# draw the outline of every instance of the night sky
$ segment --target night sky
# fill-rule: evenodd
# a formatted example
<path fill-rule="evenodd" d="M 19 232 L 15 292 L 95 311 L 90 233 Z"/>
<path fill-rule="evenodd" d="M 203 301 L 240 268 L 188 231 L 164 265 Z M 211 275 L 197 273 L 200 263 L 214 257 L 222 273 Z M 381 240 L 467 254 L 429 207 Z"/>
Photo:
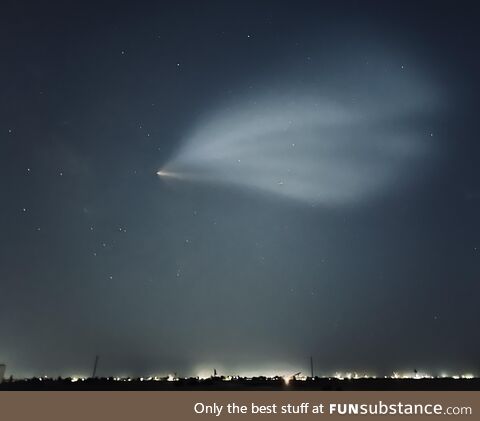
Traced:
<path fill-rule="evenodd" d="M 480 372 L 480 173 L 479 116 L 480 32 L 475 2 L 322 1 L 129 1 L 2 1 L 0 13 L 1 89 L 0 139 L 1 203 L 0 234 L 0 360 L 14 376 L 89 374 L 96 354 L 100 355 L 98 375 L 210 374 L 215 366 L 219 374 L 267 374 L 309 373 L 309 356 L 313 355 L 317 375 L 343 370 L 389 375 L 393 370 L 426 370 L 432 373 Z"/>

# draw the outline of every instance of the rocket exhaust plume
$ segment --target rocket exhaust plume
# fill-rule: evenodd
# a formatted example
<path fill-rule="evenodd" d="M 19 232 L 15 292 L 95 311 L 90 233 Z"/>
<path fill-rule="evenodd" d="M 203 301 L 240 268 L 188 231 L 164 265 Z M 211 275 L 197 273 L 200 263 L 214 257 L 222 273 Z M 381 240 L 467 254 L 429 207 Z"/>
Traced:
<path fill-rule="evenodd" d="M 272 91 L 256 91 L 237 98 L 207 114 L 193 126 L 178 149 L 157 174 L 162 177 L 235 186 L 313 205 L 341 206 L 370 200 L 402 182 L 413 182 L 417 173 L 433 162 L 434 145 L 430 136 L 425 136 L 425 125 L 439 102 L 439 93 L 419 71 L 407 77 L 400 71 L 387 76 L 372 69 L 366 73 L 353 73 L 348 63 L 333 66 L 332 72 L 338 75 L 338 81 L 321 80 L 306 89 L 284 90 L 289 84 L 289 74 L 285 76 L 285 83 Z M 379 70 L 391 62 L 392 58 L 386 56 L 379 59 Z M 351 97 L 360 98 L 351 102 Z M 416 123 L 410 122 L 413 115 Z"/>
<path fill-rule="evenodd" d="M 168 178 L 174 178 L 181 179 L 182 177 L 180 173 L 172 172 L 164 170 L 160 170 L 156 173 L 159 177 Z"/>

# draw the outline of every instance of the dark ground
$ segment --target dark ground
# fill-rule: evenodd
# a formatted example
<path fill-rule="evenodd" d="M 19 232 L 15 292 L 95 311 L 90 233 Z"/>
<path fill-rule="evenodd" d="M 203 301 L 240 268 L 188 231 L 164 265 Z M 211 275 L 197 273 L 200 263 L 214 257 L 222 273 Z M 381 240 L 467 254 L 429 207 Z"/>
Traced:
<path fill-rule="evenodd" d="M 163 379 L 159 381 L 134 379 L 116 381 L 111 378 L 100 378 L 80 380 L 72 382 L 70 378 L 62 379 L 42 379 L 6 380 L 0 384 L 0 390 L 49 391 L 76 391 L 80 390 L 89 391 L 143 391 L 168 390 L 172 391 L 179 390 L 229 390 L 233 391 L 250 390 L 318 390 L 332 391 L 345 390 L 381 391 L 388 390 L 396 391 L 405 390 L 421 391 L 480 390 L 480 378 L 470 379 L 437 378 L 419 379 L 399 379 L 383 378 L 347 379 L 341 380 L 334 378 L 317 378 L 304 380 L 290 380 L 288 386 L 282 378 L 267 379 L 262 377 L 249 379 L 237 379 L 226 381 L 221 378 L 197 379 L 198 378 L 181 379 L 174 381 L 167 381 Z"/>

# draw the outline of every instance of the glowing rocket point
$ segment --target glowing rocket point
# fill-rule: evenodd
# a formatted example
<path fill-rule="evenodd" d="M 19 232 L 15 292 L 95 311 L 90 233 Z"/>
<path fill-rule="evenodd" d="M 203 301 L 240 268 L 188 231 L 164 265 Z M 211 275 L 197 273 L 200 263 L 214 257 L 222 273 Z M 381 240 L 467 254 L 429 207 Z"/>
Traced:
<path fill-rule="evenodd" d="M 175 178 L 180 179 L 181 177 L 181 175 L 179 173 L 171 172 L 163 170 L 159 170 L 156 174 L 161 177 L 168 178 Z"/>

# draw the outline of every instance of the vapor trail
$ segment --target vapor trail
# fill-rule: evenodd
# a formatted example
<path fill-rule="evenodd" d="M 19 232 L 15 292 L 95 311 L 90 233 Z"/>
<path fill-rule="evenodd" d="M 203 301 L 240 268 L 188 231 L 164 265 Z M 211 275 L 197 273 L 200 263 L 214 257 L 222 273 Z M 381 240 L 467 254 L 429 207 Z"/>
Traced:
<path fill-rule="evenodd" d="M 198 125 L 177 153 L 161 170 L 162 175 L 194 180 L 213 183 L 226 183 L 269 193 L 304 202 L 334 205 L 359 201 L 377 194 L 412 174 L 430 150 L 430 140 L 422 128 L 412 126 L 410 122 L 413 114 L 421 121 L 424 107 L 431 101 L 415 84 L 395 86 L 395 81 L 387 82 L 383 93 L 366 94 L 363 103 L 330 100 L 310 95 L 287 95 L 275 97 L 261 97 L 239 103 L 225 111 L 219 111 Z"/>

